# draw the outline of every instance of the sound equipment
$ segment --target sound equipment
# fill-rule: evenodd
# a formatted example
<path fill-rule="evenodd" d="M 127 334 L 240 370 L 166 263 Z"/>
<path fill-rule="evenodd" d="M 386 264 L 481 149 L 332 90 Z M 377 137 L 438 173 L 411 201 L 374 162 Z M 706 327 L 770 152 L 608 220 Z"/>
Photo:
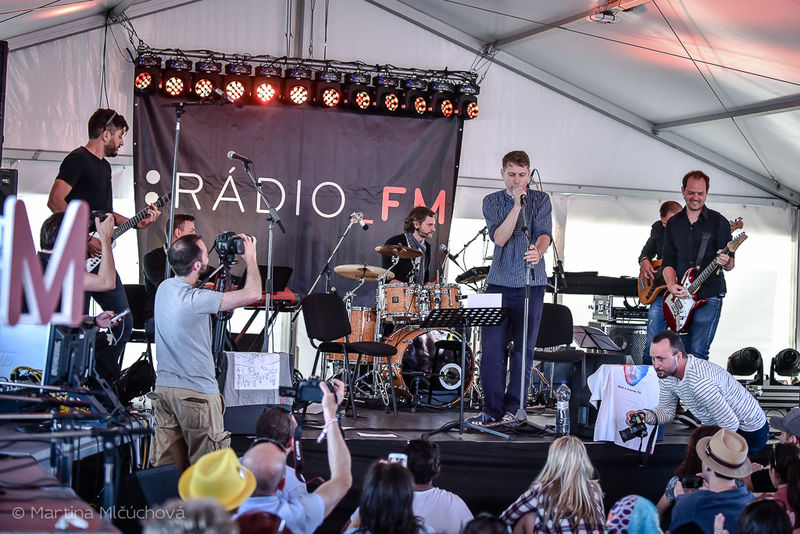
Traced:
<path fill-rule="evenodd" d="M 573 368 L 567 384 L 571 391 L 570 404 L 570 416 L 571 434 L 582 438 L 593 439 L 595 422 L 597 418 L 597 410 L 590 402 L 591 392 L 586 384 L 581 382 L 581 362 L 572 363 Z M 625 355 L 621 353 L 586 353 L 586 377 L 591 376 L 602 364 L 625 364 Z"/>
<path fill-rule="evenodd" d="M 0 169 L 0 215 L 3 215 L 4 203 L 6 198 L 17 194 L 18 184 L 18 169 Z"/>
<path fill-rule="evenodd" d="M 634 364 L 638 365 L 642 365 L 643 361 L 643 353 L 646 342 L 647 330 L 646 325 L 632 324 L 619 324 L 602 323 L 598 324 L 590 324 L 590 326 L 595 326 L 601 328 L 622 350 L 623 354 L 631 356 Z"/>
<path fill-rule="evenodd" d="M 141 533 L 141 527 L 137 518 L 152 517 L 153 509 L 164 504 L 167 500 L 180 497 L 178 491 L 178 483 L 180 474 L 175 463 L 132 472 L 124 476 L 120 485 L 117 510 L 123 510 L 114 520 L 114 525 L 126 534 Z"/>

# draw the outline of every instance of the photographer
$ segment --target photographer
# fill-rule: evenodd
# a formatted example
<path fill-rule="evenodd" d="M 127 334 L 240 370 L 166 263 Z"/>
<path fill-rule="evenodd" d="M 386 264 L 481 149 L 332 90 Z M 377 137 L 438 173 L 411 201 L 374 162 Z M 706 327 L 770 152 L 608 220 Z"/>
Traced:
<path fill-rule="evenodd" d="M 258 300 L 261 295 L 261 280 L 256 258 L 256 239 L 250 236 L 240 235 L 243 242 L 243 257 L 248 268 L 246 281 L 242 289 L 224 293 L 195 287 L 201 273 L 208 264 L 208 252 L 200 236 L 192 234 L 177 239 L 168 250 L 168 261 L 176 276 L 161 283 L 156 293 L 155 306 L 155 338 L 157 353 L 157 375 L 155 391 L 147 395 L 152 401 L 156 425 L 155 435 L 150 459 L 154 466 L 175 463 L 180 471 L 206 453 L 230 446 L 229 433 L 223 429 L 223 405 L 216 377 L 212 351 L 211 314 L 232 310 Z"/>
<path fill-rule="evenodd" d="M 664 424 L 674 419 L 678 401 L 682 401 L 688 410 L 700 420 L 703 425 L 715 425 L 738 432 L 747 442 L 751 454 L 763 448 L 768 438 L 769 425 L 764 412 L 751 394 L 724 369 L 713 363 L 686 353 L 683 343 L 676 332 L 666 330 L 654 336 L 650 351 L 654 368 L 659 379 L 659 405 L 653 410 L 628 411 L 626 416 L 630 424 L 636 414 L 644 414 L 647 424 Z"/>

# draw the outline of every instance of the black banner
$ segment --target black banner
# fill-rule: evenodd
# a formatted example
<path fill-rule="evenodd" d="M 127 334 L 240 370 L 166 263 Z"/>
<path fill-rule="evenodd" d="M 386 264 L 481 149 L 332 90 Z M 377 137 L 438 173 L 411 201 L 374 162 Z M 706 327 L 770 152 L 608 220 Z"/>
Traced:
<path fill-rule="evenodd" d="M 259 264 L 266 264 L 268 239 L 267 212 L 241 162 L 226 159 L 230 149 L 253 160 L 256 176 L 287 230 L 284 235 L 276 226 L 274 236 L 274 265 L 294 268 L 288 287 L 304 296 L 348 224 L 350 213 L 362 211 L 370 226 L 366 232 L 354 224 L 331 263 L 331 269 L 339 264 L 362 263 L 381 266 L 381 256 L 373 250 L 390 236 L 401 233 L 403 220 L 412 207 L 422 204 L 437 212 L 437 230 L 431 244 L 434 249 L 448 241 L 456 181 L 462 125 L 459 119 L 423 119 L 365 114 L 306 106 L 297 108 L 280 105 L 243 107 L 206 105 L 186 107 L 181 119 L 176 212 L 195 215 L 197 230 L 209 248 L 217 235 L 227 230 L 248 233 L 257 236 Z M 161 96 L 136 96 L 134 124 L 135 198 L 137 211 L 171 189 L 176 117 L 175 108 L 162 106 L 175 101 Z M 164 242 L 168 205 L 161 219 L 147 231 L 139 233 L 139 249 L 142 255 Z M 374 307 L 375 282 L 361 288 L 355 304 Z M 331 283 L 341 294 L 356 284 L 332 272 Z M 441 261 L 441 252 L 433 251 L 432 262 Z M 324 291 L 324 278 L 315 290 Z M 210 253 L 212 264 L 216 263 L 216 254 Z"/>

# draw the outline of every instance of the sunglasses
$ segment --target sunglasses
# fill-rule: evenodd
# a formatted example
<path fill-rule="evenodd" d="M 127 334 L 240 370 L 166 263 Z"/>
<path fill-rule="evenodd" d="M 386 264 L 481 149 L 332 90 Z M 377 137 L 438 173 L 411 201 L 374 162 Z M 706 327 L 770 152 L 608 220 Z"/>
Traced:
<path fill-rule="evenodd" d="M 109 119 L 106 122 L 104 126 L 104 130 L 107 130 L 109 126 L 112 122 L 117 116 L 118 114 L 117 112 L 113 112 L 113 113 Z"/>

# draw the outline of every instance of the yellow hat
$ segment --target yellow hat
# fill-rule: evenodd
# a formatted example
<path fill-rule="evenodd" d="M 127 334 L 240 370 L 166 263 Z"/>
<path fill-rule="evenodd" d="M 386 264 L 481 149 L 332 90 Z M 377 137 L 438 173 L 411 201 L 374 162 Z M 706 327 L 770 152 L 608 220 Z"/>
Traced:
<path fill-rule="evenodd" d="M 184 500 L 193 498 L 210 497 L 217 499 L 227 510 L 234 510 L 251 495 L 256 486 L 256 480 L 253 474 L 239 463 L 235 453 L 230 447 L 205 454 L 186 470 L 180 478 L 178 486 L 179 494 Z"/>

